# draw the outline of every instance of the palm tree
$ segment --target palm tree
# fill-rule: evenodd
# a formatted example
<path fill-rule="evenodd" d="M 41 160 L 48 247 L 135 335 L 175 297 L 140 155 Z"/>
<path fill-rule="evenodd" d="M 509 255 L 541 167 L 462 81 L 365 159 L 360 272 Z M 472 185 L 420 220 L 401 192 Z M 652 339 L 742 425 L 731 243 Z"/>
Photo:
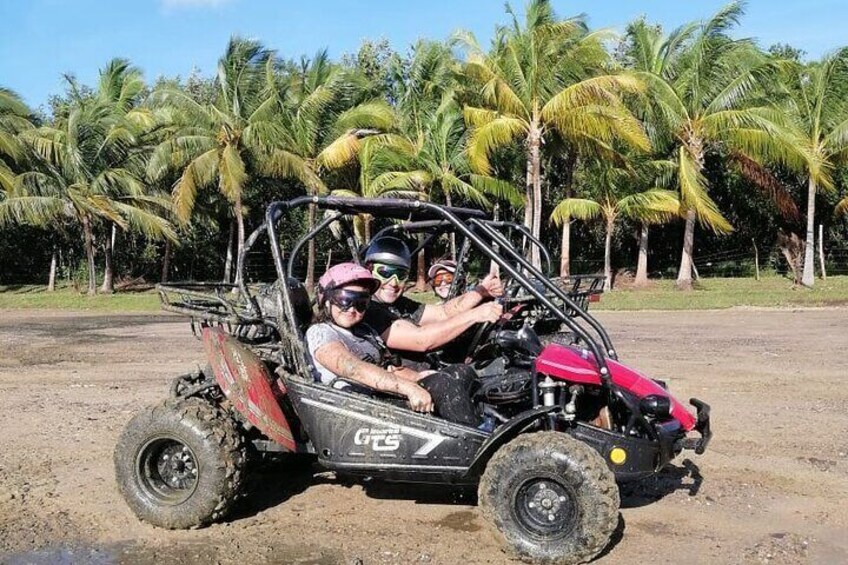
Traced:
<path fill-rule="evenodd" d="M 551 216 L 551 220 L 559 226 L 572 218 L 587 220 L 600 216 L 604 220 L 605 228 L 604 290 L 610 290 L 612 285 L 611 246 L 613 232 L 617 221 L 622 216 L 640 222 L 644 234 L 648 224 L 663 222 L 678 214 L 680 203 L 675 192 L 654 187 L 641 192 L 634 192 L 633 187 L 639 184 L 638 176 L 631 170 L 598 163 L 587 171 L 586 178 L 591 187 L 593 193 L 597 195 L 594 199 L 584 198 L 567 198 L 558 203 Z M 647 247 L 647 236 L 643 235 L 644 246 Z M 642 248 L 640 244 L 640 261 Z"/>
<path fill-rule="evenodd" d="M 232 212 L 237 224 L 238 257 L 236 283 L 240 282 L 243 270 L 242 253 L 245 239 L 243 191 L 253 175 L 296 178 L 312 191 L 321 189 L 323 185 L 306 158 L 299 154 L 292 132 L 287 132 L 279 118 L 285 107 L 285 92 L 276 77 L 273 54 L 257 42 L 233 37 L 229 42 L 225 53 L 219 61 L 216 82 L 217 95 L 213 103 L 202 104 L 180 89 L 167 88 L 154 93 L 152 102 L 173 111 L 173 134 L 155 149 L 148 165 L 148 176 L 153 179 L 161 178 L 174 169 L 182 172 L 173 189 L 175 213 L 182 222 L 189 221 L 198 189 L 214 184 L 232 205 Z"/>
<path fill-rule="evenodd" d="M 529 3 L 523 28 L 509 6 L 507 11 L 513 18 L 512 27 L 499 29 L 490 53 L 484 53 L 472 35 L 465 33 L 458 38 L 467 46 L 468 54 L 465 69 L 467 76 L 481 85 L 482 107 L 469 106 L 465 108 L 466 121 L 473 128 L 469 144 L 469 159 L 473 169 L 482 174 L 490 174 L 489 154 L 495 149 L 522 138 L 526 148 L 526 174 L 525 223 L 536 237 L 540 235 L 542 216 L 542 191 L 541 148 L 548 134 L 555 131 L 574 151 L 614 152 L 613 143 L 647 150 L 649 143 L 639 123 L 621 101 L 617 92 L 624 90 L 639 90 L 639 82 L 626 74 L 601 74 L 609 65 L 609 57 L 603 46 L 603 32 L 590 33 L 581 17 L 557 20 L 548 0 L 533 0 Z M 531 257 L 535 265 L 541 264 L 538 250 L 534 248 Z"/>
<path fill-rule="evenodd" d="M 848 155 L 848 101 L 845 96 L 845 86 L 848 79 L 848 49 L 843 49 L 825 57 L 817 63 L 806 66 L 792 64 L 786 82 L 786 90 L 789 95 L 787 110 L 791 113 L 798 131 L 798 152 L 807 156 L 801 169 L 808 180 L 806 241 L 803 272 L 801 283 L 809 287 L 814 286 L 814 245 L 815 195 L 819 189 L 832 190 L 834 186 L 834 173 L 840 165 L 844 164 Z M 836 212 L 848 209 L 848 198 L 837 204 Z"/>
<path fill-rule="evenodd" d="M 692 283 L 693 252 L 696 221 L 719 234 L 733 230 L 708 194 L 708 182 L 703 173 L 706 152 L 711 148 L 721 146 L 724 151 L 735 151 L 759 162 L 800 163 L 793 153 L 793 141 L 790 131 L 781 125 L 783 119 L 779 112 L 759 95 L 758 84 L 773 68 L 750 40 L 733 40 L 727 34 L 743 15 L 743 4 L 734 1 L 706 22 L 688 24 L 665 36 L 660 28 L 639 20 L 628 26 L 626 51 L 635 74 L 647 85 L 646 109 L 650 114 L 656 146 L 671 146 L 669 154 L 675 160 L 682 215 L 687 218 L 677 287 L 690 290 Z"/>
<path fill-rule="evenodd" d="M 446 97 L 443 103 L 433 112 L 426 113 L 421 120 L 422 135 L 419 139 L 420 145 L 412 146 L 404 152 L 393 151 L 397 158 L 391 163 L 395 169 L 385 172 L 372 184 L 380 190 L 405 190 L 412 194 L 419 192 L 429 200 L 435 200 L 436 195 L 441 197 L 448 206 L 452 206 L 454 196 L 486 208 L 491 208 L 490 197 L 509 200 L 514 207 L 519 208 L 523 205 L 522 197 L 510 183 L 490 176 L 473 174 L 468 162 L 466 149 L 467 135 L 461 110 L 452 97 Z M 426 271 L 424 253 L 418 255 L 418 286 L 422 291 L 426 283 L 425 276 Z M 456 256 L 455 234 L 451 234 L 450 243 L 452 257 Z M 384 151 L 392 151 L 384 147 Z"/>
<path fill-rule="evenodd" d="M 11 167 L 24 160 L 24 148 L 19 137 L 20 133 L 33 127 L 30 120 L 31 112 L 16 93 L 8 89 L 0 87 L 0 187 L 8 187 L 14 174 Z"/>
<path fill-rule="evenodd" d="M 132 149 L 136 140 L 135 134 L 138 124 L 150 122 L 143 112 L 130 111 L 132 93 L 138 91 L 138 71 L 123 60 L 115 59 L 102 71 L 99 88 L 91 95 L 84 94 L 74 79 L 68 78 L 70 101 L 66 115 L 56 117 L 52 125 L 24 131 L 20 136 L 32 153 L 33 169 L 17 176 L 13 186 L 0 206 L 0 222 L 13 221 L 42 225 L 69 220 L 82 226 L 89 274 L 88 295 L 96 294 L 94 247 L 94 230 L 99 221 L 111 222 L 123 229 L 136 229 L 151 237 L 176 238 L 172 228 L 163 215 L 167 212 L 166 203 L 160 196 L 147 191 L 133 170 Z"/>

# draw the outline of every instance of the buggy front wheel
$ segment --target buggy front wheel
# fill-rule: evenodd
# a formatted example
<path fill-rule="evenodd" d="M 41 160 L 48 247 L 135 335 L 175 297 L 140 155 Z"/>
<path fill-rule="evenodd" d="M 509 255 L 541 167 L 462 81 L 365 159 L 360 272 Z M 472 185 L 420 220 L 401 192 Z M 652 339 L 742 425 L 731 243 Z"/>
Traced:
<path fill-rule="evenodd" d="M 239 434 L 230 418 L 220 408 L 198 399 L 169 400 L 139 413 L 127 424 L 115 449 L 114 462 L 119 491 L 138 518 L 157 526 L 168 528 L 187 528 L 205 525 L 224 516 L 239 494 L 245 468 L 245 451 Z"/>
<path fill-rule="evenodd" d="M 619 494 L 613 475 L 600 455 L 590 447 L 563 433 L 555 432 L 540 432 L 520 436 L 501 448 L 489 462 L 479 485 L 478 499 L 483 514 L 501 533 L 514 553 L 523 560 L 532 563 L 567 565 L 586 562 L 596 556 L 607 544 L 618 522 Z"/>

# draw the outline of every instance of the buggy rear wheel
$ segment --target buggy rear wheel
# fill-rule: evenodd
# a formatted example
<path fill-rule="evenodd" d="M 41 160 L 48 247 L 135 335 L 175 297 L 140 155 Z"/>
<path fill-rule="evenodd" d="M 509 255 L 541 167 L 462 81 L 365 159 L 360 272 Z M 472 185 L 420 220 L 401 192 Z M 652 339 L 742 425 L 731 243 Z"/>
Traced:
<path fill-rule="evenodd" d="M 165 528 L 186 528 L 205 525 L 224 516 L 240 492 L 245 468 L 245 451 L 239 434 L 229 416 L 217 407 L 201 400 L 192 399 L 170 400 L 139 413 L 127 424 L 115 449 L 114 459 L 118 488 L 129 506 L 140 519 Z"/>
<path fill-rule="evenodd" d="M 527 562 L 563 565 L 586 562 L 597 555 L 607 544 L 618 522 L 619 495 L 613 474 L 599 454 L 590 447 L 563 433 L 553 432 L 540 432 L 519 436 L 498 451 L 489 462 L 479 485 L 478 498 L 482 513 L 501 533 L 516 555 Z"/>

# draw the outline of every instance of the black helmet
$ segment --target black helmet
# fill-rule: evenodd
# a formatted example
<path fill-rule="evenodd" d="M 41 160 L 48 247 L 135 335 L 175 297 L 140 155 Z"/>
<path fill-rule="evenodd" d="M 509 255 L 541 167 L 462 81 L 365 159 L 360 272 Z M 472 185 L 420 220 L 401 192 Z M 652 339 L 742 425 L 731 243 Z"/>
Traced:
<path fill-rule="evenodd" d="M 407 246 L 401 239 L 391 236 L 381 236 L 372 240 L 364 251 L 363 260 L 365 264 L 379 263 L 401 267 L 409 270 L 411 266 L 411 255 Z"/>

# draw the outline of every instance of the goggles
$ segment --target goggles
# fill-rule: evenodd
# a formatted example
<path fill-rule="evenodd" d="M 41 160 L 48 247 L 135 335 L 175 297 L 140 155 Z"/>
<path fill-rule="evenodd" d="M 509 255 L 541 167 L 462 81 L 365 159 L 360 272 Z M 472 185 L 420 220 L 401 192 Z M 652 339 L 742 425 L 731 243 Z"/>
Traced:
<path fill-rule="evenodd" d="M 371 299 L 371 294 L 366 291 L 357 291 L 346 289 L 339 289 L 331 292 L 328 298 L 329 302 L 339 308 L 344 312 L 353 309 L 359 313 L 364 313 L 368 307 Z"/>
<path fill-rule="evenodd" d="M 398 284 L 402 284 L 408 279 L 409 273 L 408 269 L 398 266 L 375 263 L 372 267 L 372 274 L 384 284 L 394 278 L 396 279 Z"/>
<path fill-rule="evenodd" d="M 435 286 L 441 286 L 446 284 L 451 285 L 454 279 L 454 274 L 450 272 L 444 271 L 437 273 L 433 278 L 431 283 Z"/>

